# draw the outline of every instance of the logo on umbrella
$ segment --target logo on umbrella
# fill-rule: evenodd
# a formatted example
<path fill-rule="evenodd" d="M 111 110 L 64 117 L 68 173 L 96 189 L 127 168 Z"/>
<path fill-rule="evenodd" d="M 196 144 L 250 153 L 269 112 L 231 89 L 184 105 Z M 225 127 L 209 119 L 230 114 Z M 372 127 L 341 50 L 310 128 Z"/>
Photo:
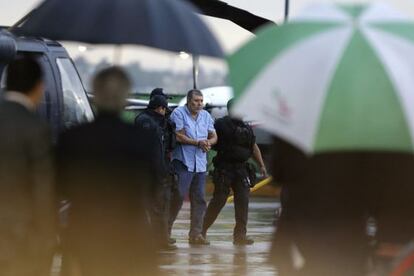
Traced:
<path fill-rule="evenodd" d="M 292 113 L 292 111 L 289 105 L 288 106 L 288 102 L 279 89 L 274 89 L 272 92 L 277 104 L 276 109 L 278 115 L 285 120 L 290 120 Z"/>
<path fill-rule="evenodd" d="M 272 90 L 271 99 L 271 100 L 262 105 L 261 111 L 262 111 L 265 116 L 269 116 L 273 117 L 280 122 L 284 124 L 289 124 L 291 123 L 292 115 L 292 109 L 288 103 L 288 102 L 281 92 L 280 89 L 276 88 Z M 276 107 L 275 105 L 274 103 L 276 103 Z"/>

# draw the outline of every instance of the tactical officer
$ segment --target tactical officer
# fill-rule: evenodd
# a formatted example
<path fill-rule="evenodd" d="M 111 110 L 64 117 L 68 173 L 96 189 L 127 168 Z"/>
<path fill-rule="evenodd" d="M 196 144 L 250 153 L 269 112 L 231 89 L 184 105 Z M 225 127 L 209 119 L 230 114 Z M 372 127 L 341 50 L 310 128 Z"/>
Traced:
<path fill-rule="evenodd" d="M 236 223 L 233 234 L 233 243 L 237 245 L 252 245 L 254 241 L 246 236 L 246 230 L 248 215 L 249 189 L 254 185 L 255 169 L 247 162 L 249 158 L 253 157 L 260 167 L 260 171 L 263 177 L 267 174 L 265 166 L 259 149 L 255 141 L 255 137 L 252 128 L 241 120 L 226 116 L 214 122 L 218 137 L 218 141 L 215 147 L 217 154 L 213 161 L 214 166 L 213 181 L 215 186 L 213 197 L 209 203 L 204 220 L 203 229 L 203 235 L 205 236 L 208 229 L 215 221 L 219 213 L 225 204 L 231 188 L 234 192 L 235 214 Z M 232 99 L 227 104 L 228 111 L 231 109 Z"/>
<path fill-rule="evenodd" d="M 169 200 L 171 204 L 167 208 L 166 214 L 169 214 L 172 207 L 174 209 L 174 202 L 178 201 L 179 196 L 178 185 L 178 177 L 173 168 L 171 164 L 172 157 L 172 153 L 176 146 L 176 139 L 175 130 L 176 126 L 174 122 L 170 118 L 172 111 L 169 107 L 166 110 L 165 117 L 166 121 L 164 135 L 165 152 L 166 162 L 170 164 L 169 169 L 169 175 L 165 181 L 170 181 L 171 184 L 169 185 L 171 188 L 168 194 L 169 196 Z M 165 98 L 167 102 L 173 98 L 164 92 L 164 88 L 154 88 L 150 94 L 150 100 L 157 96 L 161 96 Z M 169 243 L 173 244 L 177 241 L 173 238 L 169 237 Z M 167 232 L 170 233 L 170 231 Z"/>
<path fill-rule="evenodd" d="M 158 95 L 159 96 L 163 96 L 167 101 L 167 103 L 169 99 L 172 99 L 172 97 L 164 93 L 164 89 L 162 88 L 154 88 L 150 94 L 150 100 L 154 97 Z M 165 116 L 168 120 L 172 111 L 171 109 L 167 108 Z M 175 136 L 174 132 L 175 134 L 174 127 L 171 132 Z M 173 122 L 170 120 L 167 121 L 169 122 Z"/>
<path fill-rule="evenodd" d="M 175 146 L 175 136 L 174 132 L 175 128 L 174 123 L 169 120 L 166 116 L 168 105 L 167 98 L 163 95 L 158 94 L 152 96 L 146 110 L 145 110 L 136 117 L 135 124 L 140 127 L 155 132 L 158 139 L 157 153 L 153 158 L 157 158 L 156 163 L 158 166 L 158 185 L 153 191 L 153 200 L 151 214 L 151 219 L 152 223 L 159 235 L 159 240 L 163 248 L 168 249 L 172 249 L 176 248 L 169 239 L 168 230 L 168 223 L 169 209 L 173 179 L 172 178 L 173 174 L 170 164 L 171 153 Z"/>

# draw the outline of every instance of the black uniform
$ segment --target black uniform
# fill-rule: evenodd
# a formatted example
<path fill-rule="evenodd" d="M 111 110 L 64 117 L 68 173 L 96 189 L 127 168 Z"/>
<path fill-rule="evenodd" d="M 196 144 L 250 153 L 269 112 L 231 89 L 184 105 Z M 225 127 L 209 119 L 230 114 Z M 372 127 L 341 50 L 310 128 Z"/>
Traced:
<path fill-rule="evenodd" d="M 173 174 L 170 161 L 170 156 L 176 142 L 174 131 L 175 128 L 174 123 L 164 116 L 151 109 L 147 109 L 136 117 L 135 124 L 140 127 L 156 133 L 157 140 L 157 154 L 154 155 L 154 161 L 157 165 L 158 186 L 153 189 L 153 203 L 151 218 L 153 226 L 156 227 L 160 236 L 160 242 L 163 246 L 168 243 L 168 223 L 169 206 L 171 199 L 171 194 L 173 179 L 172 180 Z"/>
<path fill-rule="evenodd" d="M 235 214 L 236 224 L 233 235 L 234 241 L 242 240 L 246 238 L 246 230 L 248 214 L 249 190 L 253 181 L 254 172 L 246 161 L 253 155 L 253 147 L 255 143 L 255 137 L 250 126 L 240 120 L 229 118 L 231 117 L 227 116 L 217 120 L 215 124 L 215 128 L 218 136 L 218 142 L 215 147 L 217 151 L 217 155 L 213 160 L 215 169 L 213 173 L 213 180 L 215 187 L 213 197 L 209 203 L 204 220 L 203 233 L 205 234 L 210 226 L 213 224 L 219 213 L 225 204 L 231 188 L 234 192 Z"/>

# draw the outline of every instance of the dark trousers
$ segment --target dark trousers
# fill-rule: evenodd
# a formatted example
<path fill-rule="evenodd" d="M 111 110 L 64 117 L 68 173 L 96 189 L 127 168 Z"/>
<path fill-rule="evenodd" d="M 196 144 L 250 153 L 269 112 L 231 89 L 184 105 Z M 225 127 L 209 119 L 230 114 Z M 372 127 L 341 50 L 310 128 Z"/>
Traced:
<path fill-rule="evenodd" d="M 228 169 L 227 170 L 221 169 L 216 169 L 213 176 L 213 180 L 215 187 L 213 197 L 209 202 L 204 220 L 203 229 L 203 233 L 204 235 L 212 224 L 213 224 L 226 202 L 230 192 L 230 187 L 233 191 L 234 195 L 235 217 L 236 223 L 233 234 L 234 240 L 243 239 L 246 237 L 246 232 L 248 217 L 249 191 L 249 183 L 246 179 L 247 175 L 244 171 Z"/>
<path fill-rule="evenodd" d="M 4 219 L 0 221 L 0 275 L 15 276 L 38 276 L 49 275 L 55 248 L 54 247 L 54 235 L 41 235 L 38 230 L 31 226 L 30 221 L 14 219 Z"/>
<path fill-rule="evenodd" d="M 12 257 L 14 258 L 7 260 L 0 260 L 0 275 L 15 276 L 40 276 L 49 275 L 53 257 L 53 251 L 34 254 L 28 250 L 22 250 L 16 255 Z"/>
<path fill-rule="evenodd" d="M 169 226 L 169 232 L 170 234 L 174 222 L 182 206 L 185 196 L 189 194 L 191 206 L 190 222 L 190 228 L 189 237 L 194 238 L 200 235 L 202 231 L 203 218 L 206 210 L 206 202 L 204 198 L 206 177 L 206 172 L 189 172 L 186 166 L 181 162 L 177 160 L 173 160 L 173 165 L 178 178 L 178 186 L 173 193 L 170 207 Z"/>
<path fill-rule="evenodd" d="M 84 276 L 144 275 L 158 275 L 157 269 L 158 261 L 156 252 L 157 246 L 154 231 L 150 228 L 144 215 L 132 210 L 129 218 L 124 215 L 130 211 L 128 209 L 117 215 L 113 213 L 107 216 L 90 214 L 72 217 L 72 222 L 66 230 L 62 246 L 63 248 L 63 260 L 62 275 L 66 276 L 73 275 L 72 272 L 80 270 Z"/>
<path fill-rule="evenodd" d="M 360 276 L 365 275 L 365 268 L 368 252 L 368 243 L 364 231 L 364 225 L 361 220 L 341 218 L 325 218 L 322 220 L 315 220 L 304 218 L 287 219 L 282 213 L 282 218 L 278 221 L 277 230 L 275 234 L 270 257 L 277 267 L 280 276 Z M 294 260 L 295 258 L 294 247 L 298 250 L 304 261 L 303 266 L 295 268 Z"/>
<path fill-rule="evenodd" d="M 161 246 L 168 244 L 169 235 L 168 231 L 168 223 L 170 211 L 170 207 L 172 188 L 172 175 L 164 179 L 160 185 L 156 187 L 153 199 L 151 211 L 151 224 L 153 228 L 157 240 Z"/>

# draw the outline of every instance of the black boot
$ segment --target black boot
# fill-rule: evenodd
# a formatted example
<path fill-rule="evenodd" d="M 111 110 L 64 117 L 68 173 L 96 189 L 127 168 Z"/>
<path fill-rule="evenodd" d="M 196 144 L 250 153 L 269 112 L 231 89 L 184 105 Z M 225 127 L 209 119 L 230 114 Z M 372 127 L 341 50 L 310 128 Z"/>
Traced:
<path fill-rule="evenodd" d="M 252 245 L 254 242 L 254 240 L 248 237 L 244 237 L 242 238 L 238 238 L 233 240 L 233 244 L 236 245 Z"/>

